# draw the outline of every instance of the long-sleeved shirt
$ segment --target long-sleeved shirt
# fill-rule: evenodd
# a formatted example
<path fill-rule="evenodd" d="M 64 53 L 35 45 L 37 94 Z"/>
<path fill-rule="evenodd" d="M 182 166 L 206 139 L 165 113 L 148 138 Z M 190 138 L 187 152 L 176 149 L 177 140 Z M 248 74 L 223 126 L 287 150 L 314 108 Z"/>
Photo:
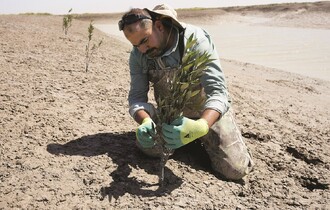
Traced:
<path fill-rule="evenodd" d="M 192 33 L 196 39 L 197 37 L 197 44 L 194 50 L 198 50 L 202 53 L 205 51 L 211 55 L 210 59 L 214 59 L 205 71 L 200 79 L 201 83 L 206 95 L 206 100 L 203 109 L 212 109 L 217 111 L 223 115 L 226 113 L 229 108 L 230 104 L 228 93 L 223 72 L 222 71 L 218 54 L 214 45 L 208 33 L 201 28 L 189 24 L 185 24 L 184 39 L 184 46 Z M 163 69 L 165 67 L 159 65 L 156 59 L 161 59 L 166 68 L 179 67 L 181 59 L 179 49 L 179 34 L 176 29 L 176 42 L 165 54 L 158 58 L 151 59 L 146 55 L 141 53 L 138 49 L 134 47 L 130 55 L 129 64 L 131 80 L 129 95 L 128 99 L 129 101 L 129 112 L 133 118 L 137 110 L 144 109 L 148 100 L 149 83 L 148 76 L 148 69 Z"/>

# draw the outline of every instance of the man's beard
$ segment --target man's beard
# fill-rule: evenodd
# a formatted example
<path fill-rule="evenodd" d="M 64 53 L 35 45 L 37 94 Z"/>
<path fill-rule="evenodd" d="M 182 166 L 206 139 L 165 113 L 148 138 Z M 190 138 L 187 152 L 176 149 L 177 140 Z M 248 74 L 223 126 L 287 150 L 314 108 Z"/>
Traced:
<path fill-rule="evenodd" d="M 145 54 L 150 58 L 154 58 L 158 57 L 162 55 L 164 50 L 160 50 L 159 48 L 150 48 L 152 49 L 148 49 Z"/>
<path fill-rule="evenodd" d="M 154 58 L 162 56 L 166 51 L 167 50 L 166 47 L 168 43 L 164 41 L 163 41 L 159 47 L 158 48 L 154 48 L 156 47 L 147 50 L 145 54 L 150 58 Z"/>

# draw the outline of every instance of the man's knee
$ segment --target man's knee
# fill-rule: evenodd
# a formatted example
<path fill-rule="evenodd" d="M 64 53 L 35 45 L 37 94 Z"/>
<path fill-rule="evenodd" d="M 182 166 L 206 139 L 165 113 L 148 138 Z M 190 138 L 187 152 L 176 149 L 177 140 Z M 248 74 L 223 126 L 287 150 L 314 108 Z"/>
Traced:
<path fill-rule="evenodd" d="M 247 155 L 243 155 L 239 158 L 235 158 L 235 159 L 228 157 L 210 157 L 212 162 L 212 168 L 217 172 L 227 179 L 232 180 L 237 180 L 241 179 L 252 171 L 253 163 L 252 159 L 248 153 Z"/>
<path fill-rule="evenodd" d="M 240 131 L 237 126 L 235 122 L 234 116 L 232 110 L 229 110 L 221 119 L 212 126 L 207 136 L 202 138 L 203 142 L 212 162 L 213 169 L 218 172 L 222 174 L 225 178 L 233 180 L 237 180 L 242 178 L 246 175 L 252 170 L 253 164 L 252 158 L 242 138 Z"/>

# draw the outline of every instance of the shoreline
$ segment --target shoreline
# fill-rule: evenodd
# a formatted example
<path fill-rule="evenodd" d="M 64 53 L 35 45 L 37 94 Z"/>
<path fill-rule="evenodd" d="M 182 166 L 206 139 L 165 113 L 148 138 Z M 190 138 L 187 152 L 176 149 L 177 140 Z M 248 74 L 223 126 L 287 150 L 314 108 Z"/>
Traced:
<path fill-rule="evenodd" d="M 277 26 L 266 27 L 262 25 L 251 25 L 247 23 L 242 23 L 236 22 L 234 23 L 219 23 L 215 26 L 211 25 L 197 25 L 208 31 L 212 38 L 220 54 L 220 59 L 226 59 L 245 62 L 279 70 L 294 73 L 316 79 L 330 81 L 330 59 L 324 58 L 324 53 L 330 52 L 330 45 L 328 46 L 326 35 L 322 35 L 326 32 L 330 34 L 325 28 L 321 32 L 311 28 L 307 30 L 300 28 L 281 28 Z M 130 44 L 126 39 L 121 32 L 117 30 L 117 25 L 108 23 L 102 21 L 102 23 L 96 22 L 95 27 L 110 36 L 114 36 L 119 41 Z M 307 34 L 311 34 L 299 39 L 299 35 L 304 32 Z M 323 39 L 311 40 L 308 38 L 314 38 L 319 36 Z M 282 33 L 287 34 L 292 34 L 287 39 Z M 323 51 L 319 52 L 319 46 L 322 46 Z M 237 33 L 242 29 L 244 31 L 238 35 Z M 282 47 L 275 47 L 275 42 L 277 46 L 284 46 Z M 307 47 L 302 48 L 303 44 Z M 265 39 L 265 33 L 268 34 Z M 230 37 L 234 35 L 234 39 Z M 272 51 L 270 47 L 274 48 Z M 221 34 L 225 31 L 224 35 Z M 290 37 L 296 37 L 294 39 Z M 274 33 L 277 35 L 272 35 Z"/>
<path fill-rule="evenodd" d="M 231 7 L 205 8 L 177 9 L 178 19 L 184 22 L 189 22 L 195 24 L 202 24 L 206 22 L 213 23 L 214 20 L 222 19 L 223 22 L 237 22 L 250 23 L 252 18 L 260 18 L 264 19 L 264 24 L 271 26 L 271 25 L 283 27 L 321 28 L 330 29 L 330 1 L 320 1 L 318 2 L 271 4 L 265 5 L 243 6 Z M 86 21 L 94 20 L 100 23 L 109 22 L 116 24 L 124 13 L 125 12 L 119 13 L 106 13 L 76 14 L 76 19 Z"/>

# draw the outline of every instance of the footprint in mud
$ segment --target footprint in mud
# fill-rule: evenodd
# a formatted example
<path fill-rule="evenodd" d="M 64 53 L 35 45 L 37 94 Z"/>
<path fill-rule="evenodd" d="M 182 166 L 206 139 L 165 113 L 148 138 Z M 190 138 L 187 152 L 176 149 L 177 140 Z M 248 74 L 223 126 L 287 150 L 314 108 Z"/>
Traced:
<path fill-rule="evenodd" d="M 257 140 L 261 142 L 267 142 L 273 138 L 271 135 L 267 134 L 262 134 L 258 132 L 255 133 L 251 131 L 246 131 L 248 132 L 242 132 L 242 136 L 249 139 L 253 139 Z"/>
<path fill-rule="evenodd" d="M 300 152 L 296 149 L 292 147 L 288 146 L 286 149 L 286 151 L 294 157 L 303 161 L 307 163 L 307 164 L 311 164 L 316 165 L 321 163 L 325 163 L 323 161 L 318 158 L 312 158 L 306 157 L 308 156 Z"/>
<path fill-rule="evenodd" d="M 301 176 L 302 177 L 298 177 L 298 179 L 301 185 L 305 188 L 309 189 L 311 191 L 318 189 L 323 190 L 329 189 L 329 184 L 320 183 L 318 179 L 317 178 L 313 178 Z"/>

